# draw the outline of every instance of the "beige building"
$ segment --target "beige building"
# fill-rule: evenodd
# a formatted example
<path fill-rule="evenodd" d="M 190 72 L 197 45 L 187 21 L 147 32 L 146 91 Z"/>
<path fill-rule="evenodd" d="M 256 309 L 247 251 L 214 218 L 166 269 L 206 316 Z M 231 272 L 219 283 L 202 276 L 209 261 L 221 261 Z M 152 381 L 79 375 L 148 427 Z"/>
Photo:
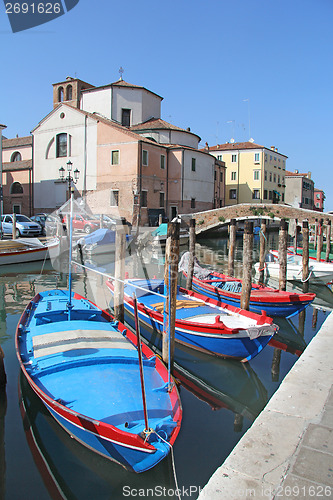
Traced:
<path fill-rule="evenodd" d="M 311 210 L 314 208 L 314 182 L 311 178 L 311 172 L 305 173 L 301 173 L 297 170 L 293 171 L 295 172 L 287 171 L 285 172 L 286 186 L 286 192 L 285 201 L 294 207 L 299 208 L 303 208 Z"/>
<path fill-rule="evenodd" d="M 226 167 L 225 192 L 225 205 L 230 205 L 242 203 L 276 203 L 285 201 L 285 173 L 287 156 L 279 153 L 277 148 L 273 146 L 269 148 L 250 142 L 235 143 L 229 143 L 221 144 L 211 147 L 206 146 L 204 150 L 214 156 L 219 160 L 224 162 Z"/>

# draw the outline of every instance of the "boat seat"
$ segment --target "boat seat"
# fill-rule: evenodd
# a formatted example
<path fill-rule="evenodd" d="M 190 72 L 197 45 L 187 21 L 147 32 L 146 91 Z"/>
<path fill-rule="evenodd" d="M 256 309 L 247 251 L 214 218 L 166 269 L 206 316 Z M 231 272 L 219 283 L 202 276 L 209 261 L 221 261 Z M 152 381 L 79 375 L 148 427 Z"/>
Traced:
<path fill-rule="evenodd" d="M 204 302 L 191 300 L 177 300 L 176 303 L 176 309 L 178 310 L 184 308 L 192 308 L 202 306 L 204 305 Z M 149 305 L 156 310 L 161 313 L 163 313 L 164 309 L 164 307 L 165 301 L 154 304 Z"/>
<path fill-rule="evenodd" d="M 120 332 L 109 330 L 111 331 L 99 330 L 88 330 L 76 329 L 78 330 L 60 331 L 34 336 L 33 341 L 34 357 L 39 358 L 43 356 L 47 356 L 78 349 L 108 349 L 118 349 L 137 350 Z"/>

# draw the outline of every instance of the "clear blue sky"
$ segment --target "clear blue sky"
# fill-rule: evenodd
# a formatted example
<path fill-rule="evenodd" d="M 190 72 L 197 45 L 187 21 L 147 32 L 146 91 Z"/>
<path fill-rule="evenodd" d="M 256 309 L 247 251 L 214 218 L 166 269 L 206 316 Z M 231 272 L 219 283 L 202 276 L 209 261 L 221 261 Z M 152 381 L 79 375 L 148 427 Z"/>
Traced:
<path fill-rule="evenodd" d="M 161 117 L 181 127 L 188 127 L 211 145 L 229 140 L 234 135 L 236 142 L 249 139 L 249 109 L 250 113 L 250 132 L 256 143 L 269 147 L 273 145 L 288 157 L 287 168 L 304 172 L 311 171 L 316 186 L 326 192 L 326 210 L 333 210 L 333 171 L 331 147 L 332 141 L 333 95 L 332 43 L 333 0 L 181 0 L 164 2 L 129 0 L 122 2 L 110 0 L 80 0 L 79 4 L 63 16 L 37 28 L 13 34 L 2 2 L 0 8 L 1 75 L 0 110 L 0 123 L 7 125 L 6 136 L 25 135 L 52 109 L 52 84 L 73 75 L 94 85 L 110 83 L 118 79 L 120 65 L 126 70 L 123 77 L 126 81 L 146 87 L 164 97 Z"/>

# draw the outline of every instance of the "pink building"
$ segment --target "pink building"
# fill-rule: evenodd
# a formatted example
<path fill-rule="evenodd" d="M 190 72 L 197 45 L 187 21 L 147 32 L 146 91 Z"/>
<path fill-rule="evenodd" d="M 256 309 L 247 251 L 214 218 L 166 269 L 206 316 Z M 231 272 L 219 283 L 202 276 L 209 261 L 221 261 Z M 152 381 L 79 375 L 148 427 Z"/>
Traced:
<path fill-rule="evenodd" d="M 325 195 L 324 191 L 316 188 L 314 190 L 314 210 L 316 210 L 322 212 L 324 211 L 324 207 Z"/>

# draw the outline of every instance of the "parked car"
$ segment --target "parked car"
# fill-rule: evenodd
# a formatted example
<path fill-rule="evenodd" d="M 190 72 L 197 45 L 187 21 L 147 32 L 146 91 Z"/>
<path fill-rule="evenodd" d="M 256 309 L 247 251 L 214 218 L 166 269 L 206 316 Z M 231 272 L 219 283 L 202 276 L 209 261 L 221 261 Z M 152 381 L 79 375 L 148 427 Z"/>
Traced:
<path fill-rule="evenodd" d="M 82 215 L 77 214 L 73 216 L 73 229 L 78 230 L 82 230 L 87 234 L 89 234 L 99 228 L 100 228 L 100 221 L 95 218 L 85 214 L 83 215 Z M 63 219 L 63 223 L 67 222 L 66 221 L 64 217 Z"/>
<path fill-rule="evenodd" d="M 51 214 L 44 213 L 40 213 L 31 217 L 31 220 L 38 223 L 42 228 L 42 234 L 46 236 L 46 234 L 51 235 L 55 235 L 57 232 L 57 225 L 58 223 L 62 223 L 62 228 L 65 234 L 66 232 L 66 224 L 62 222 L 62 221 L 61 217 L 57 217 Z"/>
<path fill-rule="evenodd" d="M 94 215 L 95 219 L 100 221 L 100 220 L 102 216 L 102 227 L 105 228 L 113 230 L 115 230 L 117 222 L 116 221 L 116 220 L 105 214 L 96 214 Z"/>
<path fill-rule="evenodd" d="M 25 215 L 20 214 L 16 214 L 16 237 L 25 236 L 38 236 L 42 234 L 42 227 L 37 223 L 33 221 Z M 12 234 L 13 228 L 13 214 L 3 214 L 1 220 L 2 230 L 3 234 Z"/>

